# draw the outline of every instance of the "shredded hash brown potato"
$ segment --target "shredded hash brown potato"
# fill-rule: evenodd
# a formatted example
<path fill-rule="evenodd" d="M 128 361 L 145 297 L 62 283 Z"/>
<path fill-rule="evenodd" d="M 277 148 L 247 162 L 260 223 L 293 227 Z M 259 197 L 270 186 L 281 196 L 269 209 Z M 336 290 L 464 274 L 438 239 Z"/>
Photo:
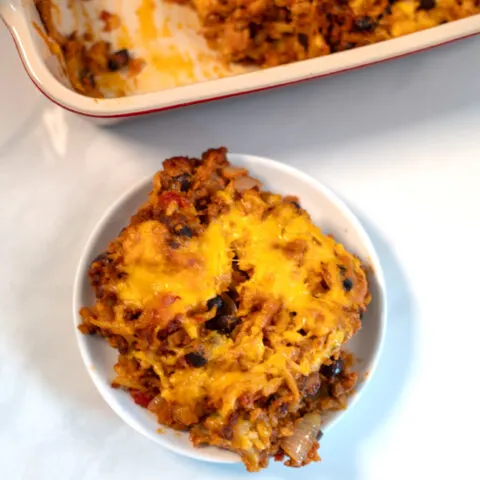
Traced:
<path fill-rule="evenodd" d="M 202 33 L 212 48 L 220 52 L 224 61 L 268 67 L 326 55 L 391 39 L 480 13 L 480 0 L 155 0 L 156 2 L 167 1 L 190 5 L 196 10 L 202 26 Z M 102 97 L 102 77 L 112 77 L 112 72 L 126 69 L 129 76 L 135 76 L 141 71 L 145 63 L 141 58 L 135 58 L 127 51 L 120 51 L 119 61 L 111 61 L 112 55 L 118 54 L 109 43 L 81 37 L 76 31 L 67 36 L 60 34 L 53 20 L 52 13 L 53 5 L 52 0 L 35 0 L 39 12 L 48 33 L 61 47 L 66 65 L 66 71 L 74 89 L 86 95 L 97 97 Z M 104 22 L 106 31 L 118 27 L 122 19 L 117 14 L 103 11 L 98 21 Z M 115 94 L 119 96 L 127 94 L 120 88 Z M 123 78 L 117 74 L 119 85 Z M 79 3 L 86 0 L 73 0 Z"/>
<path fill-rule="evenodd" d="M 281 447 L 305 416 L 345 408 L 347 396 L 355 386 L 357 375 L 349 369 L 354 361 L 341 347 L 361 326 L 361 317 L 370 300 L 366 274 L 359 259 L 314 225 L 295 197 L 284 197 L 261 190 L 259 181 L 250 177 L 245 169 L 229 165 L 225 147 L 206 151 L 201 159 L 178 157 L 167 159 L 153 180 L 153 188 L 147 201 L 131 219 L 130 223 L 91 264 L 89 275 L 96 298 L 96 304 L 81 309 L 82 323 L 79 328 L 84 334 L 101 334 L 119 353 L 113 387 L 128 391 L 135 402 L 154 413 L 160 424 L 180 430 L 188 430 L 194 446 L 213 445 L 238 453 L 250 472 L 267 466 L 269 457 L 285 458 L 287 465 L 300 466 L 318 459 L 316 438 L 310 439 L 308 450 L 301 456 L 290 455 Z M 305 430 L 320 430 L 320 424 L 311 426 L 311 418 Z"/>

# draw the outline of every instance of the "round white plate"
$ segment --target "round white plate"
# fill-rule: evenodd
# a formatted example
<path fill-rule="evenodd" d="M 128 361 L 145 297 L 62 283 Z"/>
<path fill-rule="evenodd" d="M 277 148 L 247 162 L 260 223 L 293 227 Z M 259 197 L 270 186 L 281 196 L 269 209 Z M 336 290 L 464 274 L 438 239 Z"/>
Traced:
<path fill-rule="evenodd" d="M 321 227 L 324 233 L 330 233 L 350 251 L 354 253 L 372 267 L 369 279 L 372 300 L 363 319 L 363 327 L 348 344 L 348 348 L 359 361 L 356 369 L 361 380 L 355 394 L 350 397 L 349 408 L 324 417 L 323 432 L 327 432 L 352 406 L 362 393 L 376 366 L 384 336 L 386 319 L 386 298 L 383 272 L 373 245 L 360 223 L 346 205 L 324 186 L 300 171 L 276 161 L 248 155 L 228 154 L 231 163 L 248 168 L 252 176 L 262 180 L 265 189 L 284 195 L 294 195 L 298 197 L 302 206 L 309 212 L 314 223 Z M 90 375 L 102 396 L 115 412 L 129 425 L 147 437 L 174 452 L 194 458 L 212 462 L 229 463 L 239 462 L 239 457 L 233 453 L 213 447 L 193 448 L 187 433 L 181 433 L 165 428 L 163 433 L 158 433 L 159 426 L 154 415 L 147 410 L 135 404 L 127 392 L 111 388 L 111 382 L 115 376 L 113 368 L 118 353 L 108 345 L 103 338 L 81 334 L 76 327 L 80 324 L 79 308 L 93 304 L 95 300 L 88 278 L 88 270 L 91 262 L 97 255 L 105 250 L 109 242 L 118 235 L 121 229 L 129 223 L 130 218 L 146 200 L 151 188 L 151 177 L 134 187 L 114 204 L 105 214 L 95 228 L 86 245 L 79 263 L 75 281 L 73 306 L 74 320 L 80 352 Z"/>

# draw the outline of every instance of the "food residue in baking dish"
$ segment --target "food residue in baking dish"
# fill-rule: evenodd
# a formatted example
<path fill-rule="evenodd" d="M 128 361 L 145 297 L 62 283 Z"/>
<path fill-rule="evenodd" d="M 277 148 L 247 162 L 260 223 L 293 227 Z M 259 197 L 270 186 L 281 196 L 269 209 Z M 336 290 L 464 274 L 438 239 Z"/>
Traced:
<path fill-rule="evenodd" d="M 155 16 L 156 4 L 154 0 L 142 0 L 140 5 L 136 11 L 136 14 L 138 19 L 140 36 L 144 45 L 149 43 L 156 40 L 160 35 L 157 29 L 155 21 Z M 166 21 L 164 19 L 164 24 Z"/>
<path fill-rule="evenodd" d="M 57 42 L 56 42 L 48 35 L 44 32 L 43 28 L 34 21 L 31 23 L 38 34 L 43 40 L 46 46 L 50 52 L 51 53 L 56 56 L 60 56 L 62 53 L 61 49 Z"/>
<path fill-rule="evenodd" d="M 224 61 L 218 53 L 211 50 L 200 33 L 200 25 L 196 13 L 188 6 L 168 3 L 156 0 L 94 0 L 77 5 L 73 2 L 69 9 L 61 0 L 36 0 L 47 28 L 54 41 L 60 44 L 60 50 L 67 59 L 67 69 L 74 88 L 90 96 L 100 96 L 111 97 L 156 91 L 222 77 L 251 70 L 245 66 L 231 65 Z M 98 43 L 106 43 L 109 47 L 103 49 L 107 56 L 118 51 L 127 50 L 129 57 L 128 65 L 112 72 L 107 69 L 108 60 L 102 61 Z M 70 48 L 65 48 L 65 40 L 52 35 L 53 23 L 68 41 Z M 95 55 L 90 55 L 93 47 Z"/>

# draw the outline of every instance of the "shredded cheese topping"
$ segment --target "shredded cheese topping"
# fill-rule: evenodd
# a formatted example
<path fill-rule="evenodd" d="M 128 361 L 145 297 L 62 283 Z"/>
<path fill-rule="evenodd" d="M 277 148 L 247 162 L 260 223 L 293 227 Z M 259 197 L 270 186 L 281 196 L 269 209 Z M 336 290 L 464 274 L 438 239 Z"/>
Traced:
<path fill-rule="evenodd" d="M 208 358 L 206 367 L 178 369 L 165 376 L 165 364 L 173 365 L 186 351 L 180 347 L 168 361 L 154 354 L 134 353 L 138 360 L 153 367 L 162 380 L 161 394 L 164 399 L 193 410 L 194 406 L 208 397 L 225 418 L 234 410 L 240 397 L 246 394 L 269 396 L 285 383 L 296 400 L 300 398 L 294 375 L 307 375 L 314 371 L 352 335 L 355 324 L 342 314 L 346 308 L 357 308 L 355 296 L 345 292 L 338 264 L 349 263 L 357 278 L 356 282 L 366 284 L 360 261 L 346 252 L 342 245 L 324 234 L 311 221 L 307 214 L 299 212 L 295 206 L 282 202 L 282 196 L 271 195 L 266 203 L 256 192 L 247 193 L 241 201 L 235 201 L 233 188 L 217 193 L 228 207 L 228 212 L 217 217 L 202 234 L 189 240 L 183 248 L 166 253 L 164 225 L 153 219 L 129 228 L 123 240 L 125 278 L 115 287 L 123 305 L 162 310 L 161 328 L 180 314 L 183 326 L 192 339 L 198 338 L 201 316 L 190 314 L 225 290 L 230 284 L 235 251 L 239 268 L 250 273 L 250 278 L 238 287 L 241 300 L 238 315 L 243 320 L 235 339 L 210 331 L 203 346 Z M 312 290 L 319 275 L 330 280 L 327 290 L 317 294 Z M 268 346 L 264 340 L 264 329 L 273 316 L 276 324 L 268 334 Z M 251 312 L 258 298 L 265 302 L 261 311 Z M 117 308 L 116 324 L 124 324 L 122 308 Z M 160 301 L 166 294 L 173 297 L 173 303 L 162 305 Z M 289 254 L 291 248 L 300 252 L 297 256 Z"/>

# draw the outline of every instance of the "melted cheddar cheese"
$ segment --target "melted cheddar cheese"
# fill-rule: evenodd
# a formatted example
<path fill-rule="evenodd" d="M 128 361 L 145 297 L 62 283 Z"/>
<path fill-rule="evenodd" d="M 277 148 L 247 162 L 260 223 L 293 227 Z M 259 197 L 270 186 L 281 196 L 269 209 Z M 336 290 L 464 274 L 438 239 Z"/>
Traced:
<path fill-rule="evenodd" d="M 232 275 L 232 262 L 235 250 L 240 270 L 251 272 L 250 278 L 239 287 L 239 294 L 245 301 L 240 303 L 239 316 L 245 321 L 235 340 L 221 335 L 210 334 L 208 349 L 208 364 L 202 369 L 190 368 L 175 371 L 167 376 L 163 374 L 162 360 L 153 355 L 136 357 L 155 369 L 164 382 L 161 394 L 166 400 L 190 407 L 208 397 L 225 417 L 233 411 L 239 398 L 246 393 L 267 396 L 275 391 L 283 381 L 292 391 L 295 398 L 300 399 L 294 378 L 296 374 L 307 375 L 319 368 L 352 334 L 352 326 L 342 318 L 342 309 L 355 306 L 353 298 L 347 294 L 341 280 L 338 265 L 347 254 L 343 246 L 321 232 L 305 213 L 300 213 L 293 205 L 282 203 L 281 197 L 271 196 L 273 210 L 265 217 L 265 202 L 255 193 L 246 194 L 243 201 L 234 201 L 234 192 L 232 188 L 217 194 L 230 209 L 210 223 L 202 234 L 189 240 L 183 248 L 165 255 L 165 228 L 159 221 L 147 221 L 133 228 L 125 235 L 123 243 L 126 278 L 116 286 L 119 298 L 124 304 L 144 308 L 152 304 L 159 295 L 171 295 L 176 299 L 168 307 L 168 321 L 180 314 L 185 329 L 192 338 L 198 338 L 198 318 L 193 318 L 188 314 L 227 289 Z M 251 300 L 259 298 L 274 304 L 279 311 L 275 330 L 270 333 L 270 347 L 263 344 L 265 315 L 251 313 Z M 334 280 L 327 291 L 319 295 L 313 295 L 309 279 L 320 267 Z M 302 261 L 288 255 L 288 245 L 301 245 Z M 313 348 L 302 350 L 306 338 L 298 332 L 302 329 L 307 331 Z M 360 261 L 348 255 L 357 272 L 361 272 Z M 185 352 L 180 349 L 174 357 L 176 362 Z M 122 323 L 122 310 L 118 309 L 117 323 Z M 294 318 L 281 312 L 295 312 Z"/>

